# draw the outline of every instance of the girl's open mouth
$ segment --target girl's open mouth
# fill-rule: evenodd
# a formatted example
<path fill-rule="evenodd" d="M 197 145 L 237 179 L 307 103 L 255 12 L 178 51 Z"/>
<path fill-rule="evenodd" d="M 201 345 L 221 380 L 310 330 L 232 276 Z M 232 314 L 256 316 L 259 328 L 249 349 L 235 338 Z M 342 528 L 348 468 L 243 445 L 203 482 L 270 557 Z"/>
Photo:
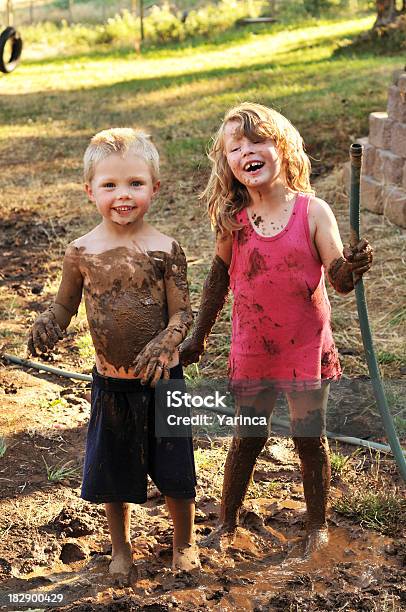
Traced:
<path fill-rule="evenodd" d="M 244 171 L 251 173 L 254 173 L 260 170 L 265 164 L 264 162 L 260 161 L 251 161 L 253 162 L 248 162 L 244 167 Z"/>

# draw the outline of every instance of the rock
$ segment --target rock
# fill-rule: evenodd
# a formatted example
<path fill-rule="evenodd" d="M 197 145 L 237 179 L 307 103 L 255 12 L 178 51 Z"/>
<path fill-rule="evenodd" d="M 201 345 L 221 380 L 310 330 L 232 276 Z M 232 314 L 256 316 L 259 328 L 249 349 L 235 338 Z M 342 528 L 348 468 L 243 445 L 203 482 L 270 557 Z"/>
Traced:
<path fill-rule="evenodd" d="M 38 295 L 42 293 L 43 291 L 44 285 L 42 284 L 32 284 L 31 287 L 31 292 L 36 295 Z"/>
<path fill-rule="evenodd" d="M 384 211 L 387 218 L 393 223 L 406 229 L 406 190 L 401 189 L 390 186 L 385 187 L 383 192 L 384 204 Z"/>
<path fill-rule="evenodd" d="M 369 143 L 379 148 L 386 149 L 391 149 L 391 144 L 392 128 L 394 124 L 394 120 L 388 118 L 388 114 L 385 112 L 374 112 L 369 114 Z"/>
<path fill-rule="evenodd" d="M 381 183 L 368 176 L 361 176 L 361 188 L 360 192 L 361 200 L 361 208 L 377 213 L 382 214 L 383 210 L 383 188 Z"/>
<path fill-rule="evenodd" d="M 391 138 L 390 147 L 393 153 L 401 157 L 406 158 L 406 123 L 396 122 L 391 130 Z M 388 146 L 384 148 L 389 148 Z"/>
<path fill-rule="evenodd" d="M 401 185 L 402 181 L 403 168 L 404 164 L 404 159 L 387 150 L 381 149 L 377 149 L 375 157 L 375 162 L 373 171 L 374 177 L 377 181 L 382 181 L 386 184 Z"/>
<path fill-rule="evenodd" d="M 12 565 L 4 558 L 0 558 L 0 577 L 4 576 L 10 576 L 12 573 Z"/>
<path fill-rule="evenodd" d="M 64 544 L 61 551 L 60 558 L 64 564 L 68 564 L 85 559 L 87 555 L 83 549 L 80 545 L 76 543 L 71 543 L 69 542 Z"/>
<path fill-rule="evenodd" d="M 400 122 L 406 122 L 406 104 L 405 95 L 399 88 L 395 86 L 390 86 L 388 94 L 388 102 L 387 111 L 390 118 Z"/>
<path fill-rule="evenodd" d="M 63 508 L 61 511 L 49 525 L 51 528 L 70 537 L 78 537 L 95 533 L 95 526 L 89 518 L 82 516 L 73 508 Z"/>

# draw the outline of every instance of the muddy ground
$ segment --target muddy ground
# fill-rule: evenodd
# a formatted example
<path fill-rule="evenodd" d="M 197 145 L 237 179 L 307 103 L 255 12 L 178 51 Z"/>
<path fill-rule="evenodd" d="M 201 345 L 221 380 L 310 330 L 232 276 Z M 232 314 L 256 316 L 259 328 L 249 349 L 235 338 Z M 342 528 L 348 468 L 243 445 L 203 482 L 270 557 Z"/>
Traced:
<path fill-rule="evenodd" d="M 227 550 L 220 552 L 204 546 L 204 537 L 211 533 L 218 519 L 222 474 L 229 439 L 201 437 L 195 440 L 198 481 L 196 529 L 201 548 L 203 570 L 197 575 L 173 575 L 170 569 L 171 527 L 162 498 L 151 483 L 148 503 L 134 507 L 132 532 L 135 567 L 129 586 L 114 585 L 108 574 L 109 540 L 103 507 L 80 501 L 80 478 L 89 409 L 86 384 L 13 366 L 4 360 L 0 366 L 0 430 L 8 445 L 0 461 L 0 587 L 2 610 L 28 609 L 48 609 L 54 596 L 57 611 L 206 609 L 303 611 L 346 610 L 396 611 L 406 609 L 406 551 L 401 522 L 385 535 L 333 510 L 337 500 L 356 491 L 393 491 L 402 496 L 401 482 L 391 457 L 370 452 L 354 453 L 354 446 L 332 444 L 334 451 L 351 457 L 342 473 L 335 476 L 331 493 L 330 546 L 309 562 L 302 559 L 304 528 L 304 498 L 297 458 L 289 438 L 271 438 L 256 467 L 236 539 Z M 36 214 L 34 209 L 6 209 L 1 220 L 1 255 L 2 283 L 0 298 L 3 320 L 0 327 L 2 351 L 24 356 L 24 340 L 30 320 L 49 303 L 56 288 L 64 245 L 94 222 L 93 212 L 87 208 L 80 218 L 72 208 L 68 227 L 57 215 L 51 218 Z M 374 321 L 385 320 L 385 281 L 403 256 L 391 247 L 402 239 L 401 233 L 379 217 L 367 214 L 368 236 L 379 245 L 375 291 L 369 294 Z M 360 382 L 366 373 L 352 297 L 345 304 L 332 295 L 336 339 L 347 378 Z M 351 387 L 332 404 L 332 412 L 347 433 L 354 433 L 354 427 L 346 431 L 344 419 L 338 419 L 344 405 L 358 418 L 359 435 L 379 419 L 369 396 Z M 184 242 L 190 265 L 193 302 L 195 307 L 211 248 L 206 223 L 201 214 L 202 249 L 196 246 L 195 238 L 184 232 Z M 91 359 L 85 360 L 76 341 L 85 329 L 79 321 L 48 360 L 60 368 L 90 372 Z M 228 317 L 222 317 L 200 370 L 208 376 L 225 376 Z M 378 336 L 394 354 L 381 364 L 388 380 L 400 381 L 406 372 L 403 363 L 398 361 L 399 329 L 381 325 Z M 335 197 L 336 215 L 345 214 L 345 198 L 337 190 L 337 175 L 321 184 L 321 190 Z M 12 602 L 9 596 L 14 593 L 27 594 L 26 604 Z M 387 309 L 395 319 L 399 304 L 394 297 Z M 53 467 L 73 470 L 62 475 L 50 474 Z M 37 600 L 27 598 L 35 592 Z M 404 286 L 398 285 L 400 297 Z"/>
<path fill-rule="evenodd" d="M 80 480 L 78 475 L 60 482 L 47 481 L 45 466 L 71 462 L 69 466 L 79 466 L 82 459 L 89 405 L 84 398 L 85 385 L 44 375 L 29 373 L 7 366 L 0 371 L 2 396 L 8 409 L 1 415 L 10 447 L 1 462 L 2 503 L 0 553 L 2 610 L 23 609 L 5 602 L 5 597 L 12 593 L 63 595 L 63 605 L 57 610 L 191 610 L 196 609 L 249 610 L 401 610 L 406 604 L 406 546 L 399 537 L 389 537 L 364 528 L 333 511 L 330 515 L 331 537 L 329 548 L 310 561 L 303 561 L 301 556 L 304 531 L 304 502 L 298 463 L 291 440 L 284 438 L 271 438 L 257 466 L 236 539 L 229 548 L 221 552 L 203 546 L 201 550 L 203 570 L 195 575 L 173 574 L 170 569 L 171 527 L 162 497 L 151 484 L 149 501 L 141 506 L 134 506 L 132 531 L 135 566 L 129 587 L 116 586 L 108 574 L 109 550 L 108 532 L 103 507 L 79 500 Z M 221 477 L 228 440 L 209 440 L 202 438 L 195 441 L 199 468 L 196 528 L 199 541 L 212 532 L 218 518 Z M 332 501 L 343 494 L 358 476 L 375 473 L 370 469 L 373 456 L 357 474 L 356 463 L 352 476 L 334 481 Z M 397 480 L 391 460 L 382 459 L 379 477 L 389 483 Z M 55 408 L 37 401 L 42 397 L 55 397 L 57 393 L 65 400 Z M 47 609 L 46 604 L 35 604 L 32 608 Z M 354 452 L 349 446 L 344 452 Z"/>

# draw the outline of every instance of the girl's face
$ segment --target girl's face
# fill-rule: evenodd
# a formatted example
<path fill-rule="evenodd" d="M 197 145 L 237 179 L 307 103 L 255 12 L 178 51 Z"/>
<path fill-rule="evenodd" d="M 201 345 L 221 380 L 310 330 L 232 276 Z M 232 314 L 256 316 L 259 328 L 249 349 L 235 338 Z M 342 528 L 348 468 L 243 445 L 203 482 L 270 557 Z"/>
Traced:
<path fill-rule="evenodd" d="M 230 169 L 237 180 L 248 188 L 254 189 L 269 186 L 277 180 L 281 174 L 282 164 L 281 156 L 276 146 L 276 142 L 271 137 L 264 140 L 252 141 L 240 133 L 240 125 L 238 121 L 229 121 L 225 126 L 223 139 L 225 153 Z"/>

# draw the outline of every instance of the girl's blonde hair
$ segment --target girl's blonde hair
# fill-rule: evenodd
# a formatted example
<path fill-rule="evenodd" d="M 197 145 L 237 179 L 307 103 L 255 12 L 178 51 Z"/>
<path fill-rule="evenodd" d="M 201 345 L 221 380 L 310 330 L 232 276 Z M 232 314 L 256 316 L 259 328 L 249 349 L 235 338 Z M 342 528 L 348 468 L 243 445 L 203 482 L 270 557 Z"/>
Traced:
<path fill-rule="evenodd" d="M 282 155 L 282 171 L 288 187 L 292 190 L 298 192 L 314 193 L 310 185 L 310 161 L 304 150 L 303 140 L 294 126 L 282 115 L 273 109 L 254 103 L 245 102 L 228 110 L 208 152 L 208 156 L 212 164 L 211 174 L 207 186 L 202 195 L 207 201 L 208 211 L 213 229 L 217 232 L 231 232 L 241 227 L 236 221 L 236 214 L 249 204 L 249 194 L 245 186 L 240 183 L 234 176 L 228 164 L 224 147 L 224 130 L 228 122 L 233 121 L 237 122 L 240 126 L 236 137 L 244 136 L 253 141 L 263 140 L 267 138 L 272 138 Z"/>
<path fill-rule="evenodd" d="M 148 165 L 150 170 L 152 179 L 154 183 L 159 180 L 159 155 L 157 150 L 147 133 L 141 130 L 130 128 L 111 128 L 97 133 L 92 138 L 84 154 L 84 182 L 89 184 L 93 178 L 96 165 L 103 160 L 112 154 L 117 153 L 123 155 L 130 153 L 142 158 Z"/>

